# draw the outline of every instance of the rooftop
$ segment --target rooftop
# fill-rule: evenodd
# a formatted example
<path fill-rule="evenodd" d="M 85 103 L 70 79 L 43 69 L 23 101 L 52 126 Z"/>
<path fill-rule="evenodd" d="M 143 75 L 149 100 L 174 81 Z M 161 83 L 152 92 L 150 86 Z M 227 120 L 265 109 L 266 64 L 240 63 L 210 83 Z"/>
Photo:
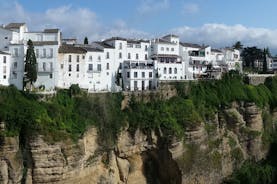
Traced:
<path fill-rule="evenodd" d="M 0 54 L 3 55 L 9 55 L 11 54 L 1 51 L 0 50 Z"/>
<path fill-rule="evenodd" d="M 190 43 L 180 42 L 180 44 L 184 47 L 198 48 L 202 48 L 203 47 L 198 44 Z"/>
<path fill-rule="evenodd" d="M 179 36 L 173 34 L 169 34 L 165 36 L 162 38 L 174 37 L 175 38 L 179 38 Z"/>
<path fill-rule="evenodd" d="M 79 54 L 83 54 L 87 52 L 84 48 L 78 47 L 71 45 L 63 45 L 59 47 L 59 53 L 66 53 L 64 54 L 68 53 Z"/>
<path fill-rule="evenodd" d="M 99 45 L 104 48 L 109 48 L 113 49 L 114 47 L 104 42 L 93 42 Z"/>
<path fill-rule="evenodd" d="M 126 38 L 118 37 L 112 37 L 110 38 L 109 38 L 105 40 L 104 41 L 104 42 L 117 40 L 126 41 L 128 40 Z"/>
<path fill-rule="evenodd" d="M 158 43 L 171 44 L 176 45 L 176 43 L 173 43 L 169 41 L 162 38 L 159 38 L 154 40 L 157 44 Z"/>
<path fill-rule="evenodd" d="M 58 33 L 59 31 L 59 29 L 44 29 L 44 33 Z"/>
<path fill-rule="evenodd" d="M 33 41 L 33 45 L 36 46 L 51 45 L 58 45 L 58 41 Z"/>
<path fill-rule="evenodd" d="M 4 27 L 6 28 L 4 29 L 18 29 L 22 26 L 26 24 L 24 23 L 10 23 Z"/>

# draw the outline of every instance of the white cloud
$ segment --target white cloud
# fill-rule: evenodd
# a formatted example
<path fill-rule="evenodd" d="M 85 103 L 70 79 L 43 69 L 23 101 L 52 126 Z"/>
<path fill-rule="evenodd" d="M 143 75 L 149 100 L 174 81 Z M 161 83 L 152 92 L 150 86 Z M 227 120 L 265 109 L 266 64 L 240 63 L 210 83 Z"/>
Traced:
<path fill-rule="evenodd" d="M 277 29 L 267 29 L 263 28 L 247 27 L 239 24 L 237 25 L 213 24 L 205 24 L 200 27 L 190 27 L 186 26 L 173 29 L 171 31 L 176 34 L 179 35 L 182 40 L 186 42 L 194 42 L 202 44 L 209 44 L 215 47 L 222 47 L 229 46 L 233 45 L 236 41 L 240 41 L 246 46 L 252 46 L 267 47 L 271 48 L 275 50 L 277 49 Z"/>
<path fill-rule="evenodd" d="M 194 3 L 185 3 L 183 6 L 182 13 L 185 14 L 194 14 L 199 12 L 199 8 L 198 4 Z"/>
<path fill-rule="evenodd" d="M 138 6 L 137 10 L 140 15 L 142 15 L 153 14 L 164 10 L 169 8 L 169 0 L 142 0 L 141 4 Z"/>
<path fill-rule="evenodd" d="M 45 28 L 61 28 L 64 37 L 73 37 L 78 38 L 81 42 L 86 35 L 89 39 L 89 41 L 93 41 L 106 38 L 112 36 L 137 37 L 148 37 L 148 33 L 134 29 L 128 27 L 125 22 L 121 20 L 117 20 L 110 25 L 106 26 L 101 23 L 98 18 L 96 14 L 92 11 L 86 8 L 76 8 L 70 5 L 67 5 L 56 8 L 46 10 L 46 11 L 41 13 L 37 13 L 29 12 L 22 7 L 19 3 L 14 2 L 12 3 L 6 3 L 0 6 L 0 17 L 1 23 L 6 24 L 10 22 L 27 22 L 29 29 L 34 31 L 41 30 Z"/>

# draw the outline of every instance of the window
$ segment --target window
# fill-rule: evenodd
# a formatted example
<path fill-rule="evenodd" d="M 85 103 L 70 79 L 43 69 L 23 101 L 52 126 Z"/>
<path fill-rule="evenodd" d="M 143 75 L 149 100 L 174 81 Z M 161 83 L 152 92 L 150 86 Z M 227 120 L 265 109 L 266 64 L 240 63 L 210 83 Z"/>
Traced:
<path fill-rule="evenodd" d="M 122 49 L 122 43 L 119 44 L 119 49 Z"/>
<path fill-rule="evenodd" d="M 46 49 L 44 47 L 43 52 L 43 56 L 45 59 L 46 55 Z"/>
<path fill-rule="evenodd" d="M 149 72 L 149 78 L 152 78 L 152 72 Z"/>
<path fill-rule="evenodd" d="M 138 60 L 139 59 L 139 55 L 137 53 L 136 55 L 136 59 Z"/>
<path fill-rule="evenodd" d="M 127 78 L 130 78 L 130 72 L 127 72 Z"/>
<path fill-rule="evenodd" d="M 167 74 L 167 69 L 168 68 L 164 67 L 164 72 L 162 73 Z"/>
<path fill-rule="evenodd" d="M 148 58 L 148 55 L 146 53 L 145 55 L 145 60 L 149 59 Z"/>
<path fill-rule="evenodd" d="M 142 72 L 142 78 L 145 78 L 145 72 Z"/>
<path fill-rule="evenodd" d="M 76 71 L 79 72 L 79 64 L 77 64 L 76 67 Z"/>
<path fill-rule="evenodd" d="M 62 65 L 61 63 L 60 68 L 63 69 L 64 67 L 63 63 Z"/>
<path fill-rule="evenodd" d="M 89 64 L 88 66 L 88 70 L 91 71 L 93 70 L 93 64 Z"/>
<path fill-rule="evenodd" d="M 169 68 L 169 74 L 172 74 L 172 68 Z"/>
<path fill-rule="evenodd" d="M 43 62 L 43 71 L 46 71 L 46 64 L 47 63 Z"/>
<path fill-rule="evenodd" d="M 72 60 L 72 56 L 70 54 L 68 57 L 68 62 L 71 62 Z"/>
<path fill-rule="evenodd" d="M 133 44 L 129 43 L 127 43 L 127 47 L 130 48 L 134 47 L 133 46 Z"/>
<path fill-rule="evenodd" d="M 148 49 L 148 46 L 146 44 L 145 46 L 145 51 L 149 50 Z"/>
<path fill-rule="evenodd" d="M 17 69 L 17 62 L 14 62 L 13 67 L 15 69 Z"/>
<path fill-rule="evenodd" d="M 140 44 L 136 44 L 135 47 L 137 48 L 141 48 L 141 45 Z"/>
<path fill-rule="evenodd" d="M 14 48 L 14 56 L 17 57 L 19 56 L 18 49 L 19 48 Z"/>
<path fill-rule="evenodd" d="M 98 56 L 98 61 L 101 61 L 101 56 Z"/>
<path fill-rule="evenodd" d="M 110 58 L 109 53 L 108 51 L 106 54 L 106 59 L 109 59 Z"/>
<path fill-rule="evenodd" d="M 5 39 L 8 39 L 8 37 L 5 37 Z"/>
<path fill-rule="evenodd" d="M 77 64 L 80 60 L 80 57 L 81 56 L 77 55 L 77 60 L 76 58 Z"/>
<path fill-rule="evenodd" d="M 6 56 L 3 56 L 3 63 L 6 63 Z"/>
<path fill-rule="evenodd" d="M 14 72 L 13 71 L 12 76 L 13 79 L 17 79 L 17 74 L 18 73 Z"/>
<path fill-rule="evenodd" d="M 169 48 L 167 46 L 166 51 L 169 51 Z"/>
<path fill-rule="evenodd" d="M 101 71 L 101 64 L 98 64 L 97 67 L 97 71 Z"/>
<path fill-rule="evenodd" d="M 50 65 L 50 69 L 52 72 L 53 68 L 53 63 L 51 61 Z"/>
<path fill-rule="evenodd" d="M 137 72 L 134 72 L 134 78 L 137 78 L 138 76 Z"/>
<path fill-rule="evenodd" d="M 164 51 L 164 47 L 161 47 L 161 51 Z"/>
<path fill-rule="evenodd" d="M 51 79 L 53 78 L 53 74 L 51 73 L 49 76 L 50 80 Z"/>
<path fill-rule="evenodd" d="M 177 68 L 174 68 L 174 74 L 177 74 Z"/>
<path fill-rule="evenodd" d="M 92 61 L 92 56 L 89 56 L 89 60 Z"/>
<path fill-rule="evenodd" d="M 119 55 L 119 59 L 122 59 L 122 53 L 120 51 Z"/>
<path fill-rule="evenodd" d="M 6 79 L 6 75 L 3 75 L 3 79 Z"/>
<path fill-rule="evenodd" d="M 3 66 L 3 73 L 6 74 L 6 66 Z"/>
<path fill-rule="evenodd" d="M 109 63 L 106 63 L 106 69 L 109 70 L 110 66 L 109 68 Z"/>
<path fill-rule="evenodd" d="M 134 81 L 134 87 L 135 91 L 138 87 L 137 88 L 138 84 L 137 86 L 137 81 Z"/>
<path fill-rule="evenodd" d="M 174 48 L 171 48 L 171 51 L 174 51 Z"/>
<path fill-rule="evenodd" d="M 128 53 L 128 59 L 131 59 L 131 55 L 132 54 Z"/>
<path fill-rule="evenodd" d="M 82 55 L 82 59 L 85 59 L 85 55 Z"/>
<path fill-rule="evenodd" d="M 50 53 L 49 57 L 52 58 L 53 58 L 53 48 L 50 48 Z"/>
<path fill-rule="evenodd" d="M 68 66 L 68 71 L 71 72 L 72 70 L 71 64 L 69 65 Z"/>
<path fill-rule="evenodd" d="M 39 49 L 36 49 L 36 56 L 38 59 L 39 55 Z"/>

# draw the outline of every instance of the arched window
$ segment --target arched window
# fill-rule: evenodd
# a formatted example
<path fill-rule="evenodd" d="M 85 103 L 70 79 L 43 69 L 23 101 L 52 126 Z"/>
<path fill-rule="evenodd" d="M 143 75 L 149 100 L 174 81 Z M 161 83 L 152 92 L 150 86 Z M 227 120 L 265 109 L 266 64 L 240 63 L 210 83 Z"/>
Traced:
<path fill-rule="evenodd" d="M 174 68 L 174 74 L 177 74 L 177 68 Z"/>
<path fill-rule="evenodd" d="M 172 68 L 169 68 L 169 74 L 172 74 Z"/>

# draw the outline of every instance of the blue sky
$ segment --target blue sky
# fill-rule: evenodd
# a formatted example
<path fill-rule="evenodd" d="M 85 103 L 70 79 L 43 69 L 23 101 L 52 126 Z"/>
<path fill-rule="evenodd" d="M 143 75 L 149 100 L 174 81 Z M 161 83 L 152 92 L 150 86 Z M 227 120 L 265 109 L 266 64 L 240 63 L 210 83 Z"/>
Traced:
<path fill-rule="evenodd" d="M 28 23 L 30 29 L 35 30 L 50 27 L 60 27 L 66 37 L 75 37 L 81 39 L 85 36 L 88 36 L 90 40 L 97 40 L 111 36 L 140 37 L 153 38 L 168 33 L 174 33 L 179 35 L 183 41 L 209 44 L 215 47 L 219 47 L 228 46 L 238 40 L 247 46 L 257 45 L 261 47 L 268 46 L 273 49 L 277 49 L 277 25 L 275 19 L 277 15 L 276 7 L 277 1 L 271 0 L 233 0 L 229 1 L 217 0 L 54 0 L 20 0 L 14 1 L 0 0 L 0 23 L 5 24 L 12 21 L 17 22 L 23 21 Z"/>

